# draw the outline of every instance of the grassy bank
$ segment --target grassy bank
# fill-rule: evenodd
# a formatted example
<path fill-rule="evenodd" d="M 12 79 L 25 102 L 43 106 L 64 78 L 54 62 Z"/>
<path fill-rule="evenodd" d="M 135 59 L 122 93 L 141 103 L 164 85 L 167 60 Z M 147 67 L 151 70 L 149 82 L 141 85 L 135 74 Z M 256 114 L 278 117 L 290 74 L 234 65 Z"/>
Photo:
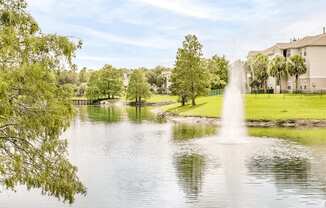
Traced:
<path fill-rule="evenodd" d="M 326 96 L 314 95 L 296 95 L 289 94 L 285 95 L 245 95 L 245 105 L 246 119 L 255 120 L 277 120 L 300 119 L 305 119 L 310 120 L 315 119 L 326 120 Z M 199 97 L 196 101 L 197 105 L 193 107 L 191 105 L 181 106 L 177 103 L 161 107 L 161 110 L 171 112 L 183 116 L 192 116 L 215 117 L 220 117 L 222 108 L 223 98 L 222 96 L 210 96 L 206 97 Z M 177 100 L 176 96 L 159 96 L 155 95 L 149 100 L 156 102 L 160 102 L 168 100 Z"/>

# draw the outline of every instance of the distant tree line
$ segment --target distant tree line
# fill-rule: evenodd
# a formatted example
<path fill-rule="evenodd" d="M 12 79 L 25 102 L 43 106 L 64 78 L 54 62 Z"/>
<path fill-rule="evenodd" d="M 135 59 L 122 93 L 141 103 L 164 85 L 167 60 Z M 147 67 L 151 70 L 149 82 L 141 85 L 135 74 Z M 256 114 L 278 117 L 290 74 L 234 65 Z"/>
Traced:
<path fill-rule="evenodd" d="M 59 79 L 63 85 L 69 87 L 76 96 L 85 96 L 91 99 L 97 99 L 102 98 L 111 99 L 123 97 L 133 101 L 138 105 L 152 94 L 173 94 L 179 96 L 179 101 L 184 105 L 190 100 L 193 106 L 197 103 L 195 101 L 198 96 L 207 95 L 209 90 L 222 89 L 227 85 L 228 79 L 228 71 L 229 63 L 225 57 L 215 55 L 211 58 L 204 58 L 202 52 L 202 46 L 195 35 L 187 35 L 183 43 L 182 47 L 178 49 L 177 53 L 175 66 L 171 68 L 160 66 L 153 68 L 122 69 L 116 68 L 110 65 L 106 65 L 102 68 L 98 70 L 90 70 L 82 69 L 79 73 L 75 70 L 60 72 Z"/>
<path fill-rule="evenodd" d="M 91 74 L 91 70 L 86 69 L 85 67 L 83 68 L 79 71 L 75 68 L 77 67 L 75 66 L 71 68 L 73 69 L 67 70 L 58 70 L 56 74 L 57 75 L 59 84 L 67 88 L 72 96 L 84 96 L 86 92 L 86 89 L 87 83 Z"/>

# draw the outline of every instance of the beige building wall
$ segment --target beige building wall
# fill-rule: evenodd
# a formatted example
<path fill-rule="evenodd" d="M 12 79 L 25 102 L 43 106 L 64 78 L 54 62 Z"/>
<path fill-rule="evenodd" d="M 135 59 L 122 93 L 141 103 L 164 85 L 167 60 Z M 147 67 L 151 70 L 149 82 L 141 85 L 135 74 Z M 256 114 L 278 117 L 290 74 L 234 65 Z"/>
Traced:
<path fill-rule="evenodd" d="M 307 64 L 308 70 L 307 77 L 302 77 L 305 78 L 310 78 L 309 82 L 309 86 L 310 90 L 318 90 L 323 89 L 321 90 L 326 90 L 326 47 L 324 46 L 311 46 L 306 48 L 306 56 L 305 56 Z"/>
<path fill-rule="evenodd" d="M 299 76 L 298 89 L 304 91 L 310 92 L 322 90 L 326 90 L 326 35 L 325 30 L 323 33 L 315 36 L 308 36 L 298 40 L 285 43 L 277 43 L 273 46 L 264 50 L 260 51 L 253 51 L 249 52 L 248 57 L 253 56 L 258 53 L 262 53 L 268 56 L 270 59 L 278 55 L 284 56 L 288 58 L 294 55 L 300 55 L 305 58 L 306 63 L 307 67 L 307 72 L 304 74 Z M 281 81 L 282 89 L 283 90 L 291 91 L 295 90 L 296 86 L 295 77 L 283 77 Z M 279 86 L 276 86 L 276 82 L 275 78 L 270 77 L 268 81 L 268 86 L 274 88 L 276 93 L 280 92 L 279 91 Z"/>

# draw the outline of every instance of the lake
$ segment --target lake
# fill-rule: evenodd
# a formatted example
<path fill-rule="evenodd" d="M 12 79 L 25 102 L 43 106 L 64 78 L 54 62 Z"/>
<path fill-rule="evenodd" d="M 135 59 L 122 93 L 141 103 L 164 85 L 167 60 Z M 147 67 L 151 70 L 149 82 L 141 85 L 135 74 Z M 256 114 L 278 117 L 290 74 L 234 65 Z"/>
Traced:
<path fill-rule="evenodd" d="M 69 141 L 69 156 L 72 163 L 78 167 L 78 173 L 82 181 L 87 187 L 87 196 L 78 196 L 74 204 L 65 204 L 52 197 L 41 195 L 40 191 L 34 190 L 28 191 L 23 187 L 18 187 L 16 192 L 4 190 L 0 193 L 0 208 L 50 208 L 73 207 L 84 208 L 88 207 L 101 208 L 107 207 L 122 208 L 169 208 L 178 207 L 229 208 L 297 207 L 325 207 L 326 195 L 326 143 L 301 143 L 295 140 L 291 140 L 264 138 L 250 138 L 247 143 L 228 145 L 219 143 L 214 126 L 195 124 L 180 124 L 167 121 L 162 117 L 156 117 L 147 109 L 123 108 L 111 107 L 107 108 L 93 107 L 80 107 L 71 127 L 61 136 Z"/>

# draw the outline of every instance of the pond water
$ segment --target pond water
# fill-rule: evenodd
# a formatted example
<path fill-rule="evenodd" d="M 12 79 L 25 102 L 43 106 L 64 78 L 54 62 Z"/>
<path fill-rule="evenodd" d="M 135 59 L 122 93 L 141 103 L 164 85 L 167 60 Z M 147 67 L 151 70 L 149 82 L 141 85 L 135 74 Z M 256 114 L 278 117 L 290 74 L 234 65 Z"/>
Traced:
<path fill-rule="evenodd" d="M 87 196 L 79 196 L 73 205 L 65 204 L 54 198 L 42 195 L 37 190 L 27 191 L 23 187 L 19 187 L 16 193 L 4 190 L 0 193 L 0 208 L 44 208 L 74 207 L 82 208 L 91 207 L 98 208 L 107 207 L 124 208 L 129 207 L 140 208 L 204 207 L 229 208 L 297 207 L 325 207 L 326 193 L 326 145 L 321 143 L 317 145 L 306 145 L 281 139 L 251 138 L 246 144 L 232 145 L 219 144 L 215 132 L 215 127 L 202 125 L 180 124 L 172 123 L 156 117 L 147 109 L 137 110 L 133 108 L 120 109 L 114 108 L 85 107 L 79 109 L 78 115 L 68 130 L 64 133 L 63 137 L 69 139 L 69 152 L 72 163 L 78 167 L 80 178 L 87 187 Z"/>

